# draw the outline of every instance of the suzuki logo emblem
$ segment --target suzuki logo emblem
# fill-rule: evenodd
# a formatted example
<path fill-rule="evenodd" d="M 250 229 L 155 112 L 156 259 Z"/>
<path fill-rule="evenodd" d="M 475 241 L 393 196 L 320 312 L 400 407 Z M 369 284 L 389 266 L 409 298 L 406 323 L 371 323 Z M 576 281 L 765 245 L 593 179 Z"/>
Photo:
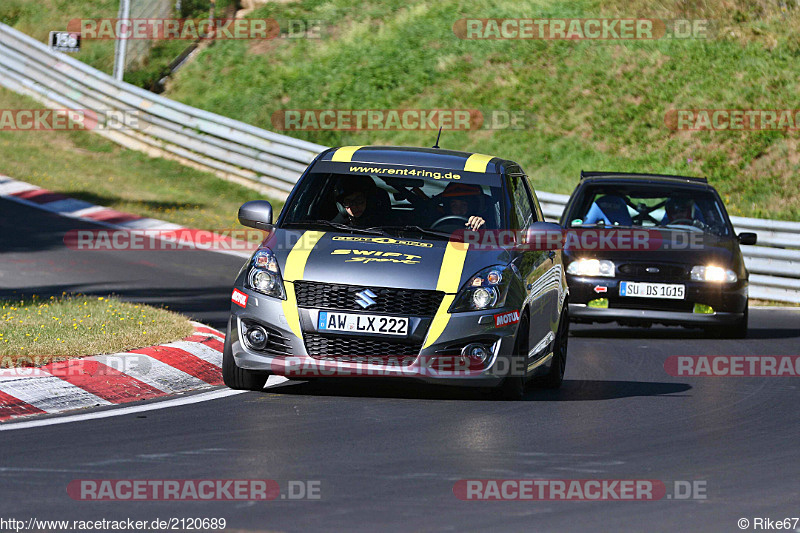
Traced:
<path fill-rule="evenodd" d="M 376 302 L 373 298 L 378 297 L 371 290 L 367 289 L 356 293 L 356 303 L 363 308 L 367 308 L 375 304 Z"/>

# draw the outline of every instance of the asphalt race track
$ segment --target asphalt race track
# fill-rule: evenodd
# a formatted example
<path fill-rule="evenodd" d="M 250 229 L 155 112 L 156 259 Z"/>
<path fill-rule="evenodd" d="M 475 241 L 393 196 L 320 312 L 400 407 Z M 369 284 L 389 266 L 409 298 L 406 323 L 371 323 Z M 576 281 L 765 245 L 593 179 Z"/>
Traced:
<path fill-rule="evenodd" d="M 749 339 L 721 340 L 677 328 L 630 329 L 613 326 L 573 326 L 565 384 L 558 392 L 530 390 L 523 402 L 493 402 L 485 392 L 363 380 L 323 383 L 288 382 L 259 393 L 245 393 L 206 402 L 108 418 L 0 432 L 0 513 L 1 517 L 84 520 L 115 519 L 226 518 L 228 531 L 390 530 L 405 531 L 739 531 L 737 519 L 761 517 L 775 519 L 800 516 L 798 378 L 670 377 L 663 368 L 666 358 L 673 355 L 797 355 L 800 344 L 800 311 L 752 309 Z M 127 298 L 166 305 L 217 327 L 223 326 L 229 303 L 230 285 L 243 260 L 207 252 L 80 252 L 65 250 L 61 240 L 66 229 L 91 226 L 0 200 L 0 287 L 4 296 L 18 292 L 45 294 L 71 290 L 102 294 L 113 291 Z M 266 502 L 100 502 L 71 500 L 65 488 L 74 479 L 273 479 L 285 494 L 289 481 L 319 481 L 319 500 L 278 499 Z M 456 499 L 452 488 L 459 479 L 661 479 L 672 497 L 675 481 L 699 482 L 704 498 L 666 498 L 656 501 L 560 501 L 473 502 Z"/>

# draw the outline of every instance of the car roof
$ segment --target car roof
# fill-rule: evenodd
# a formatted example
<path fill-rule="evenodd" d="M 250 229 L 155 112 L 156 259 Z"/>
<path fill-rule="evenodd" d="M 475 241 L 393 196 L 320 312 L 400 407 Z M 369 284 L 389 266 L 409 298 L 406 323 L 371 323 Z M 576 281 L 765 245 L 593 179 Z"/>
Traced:
<path fill-rule="evenodd" d="M 706 189 L 714 189 L 707 182 L 706 178 L 662 174 L 634 173 L 599 171 L 585 171 L 581 170 L 581 185 L 586 184 L 598 183 L 607 184 L 656 184 L 676 186 L 685 186 Z"/>
<path fill-rule="evenodd" d="M 372 164 L 382 164 L 427 167 L 447 170 L 462 171 L 492 174 L 503 174 L 511 167 L 520 167 L 515 162 L 489 155 L 436 148 L 408 147 L 397 146 L 343 146 L 329 149 L 321 154 L 318 161 L 325 161 Z"/>

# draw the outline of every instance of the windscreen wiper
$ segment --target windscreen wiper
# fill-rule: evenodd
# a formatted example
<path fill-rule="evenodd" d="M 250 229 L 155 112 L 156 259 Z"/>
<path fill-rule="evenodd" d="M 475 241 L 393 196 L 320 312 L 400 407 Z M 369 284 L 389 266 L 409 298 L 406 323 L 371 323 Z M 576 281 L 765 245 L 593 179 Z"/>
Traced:
<path fill-rule="evenodd" d="M 384 234 L 380 228 L 363 228 L 355 227 L 340 223 L 334 222 L 327 220 L 309 220 L 305 221 L 297 221 L 284 224 L 286 226 L 294 225 L 311 226 L 324 226 L 344 231 L 362 234 L 375 235 L 379 236 Z"/>

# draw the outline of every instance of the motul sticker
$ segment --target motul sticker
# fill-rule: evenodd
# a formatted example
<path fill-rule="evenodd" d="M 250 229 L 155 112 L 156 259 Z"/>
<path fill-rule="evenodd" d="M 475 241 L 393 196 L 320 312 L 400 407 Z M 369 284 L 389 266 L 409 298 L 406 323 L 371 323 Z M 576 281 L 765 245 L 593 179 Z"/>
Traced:
<path fill-rule="evenodd" d="M 512 324 L 518 323 L 520 319 L 518 310 L 505 313 L 494 315 L 495 327 L 501 327 L 506 326 Z"/>
<path fill-rule="evenodd" d="M 244 308 L 247 306 L 248 295 L 234 288 L 232 293 L 231 300 L 238 305 Z"/>
<path fill-rule="evenodd" d="M 600 286 L 598 285 L 594 287 L 594 292 L 599 293 L 606 293 L 607 291 L 608 290 L 606 286 Z"/>

